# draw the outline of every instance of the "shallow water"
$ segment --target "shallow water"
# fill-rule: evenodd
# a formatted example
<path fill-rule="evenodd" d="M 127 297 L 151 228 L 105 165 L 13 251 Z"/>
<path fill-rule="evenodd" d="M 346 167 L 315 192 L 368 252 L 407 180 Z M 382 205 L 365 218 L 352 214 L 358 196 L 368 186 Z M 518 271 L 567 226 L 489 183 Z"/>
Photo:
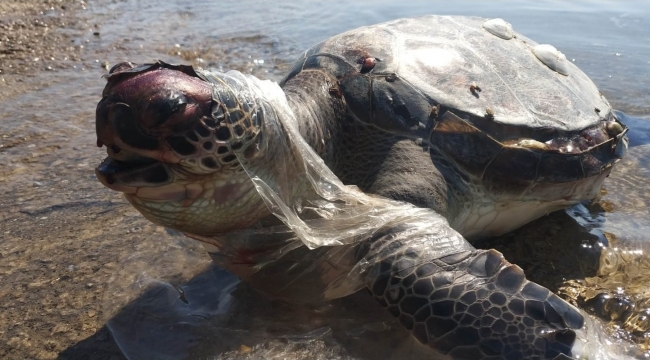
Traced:
<path fill-rule="evenodd" d="M 621 320 L 614 311 L 600 315 L 616 318 L 611 327 L 617 336 L 628 337 L 646 346 L 650 327 L 644 314 L 650 307 L 649 223 L 650 107 L 650 7 L 642 2 L 496 2 L 440 2 L 336 1 L 325 3 L 278 1 L 192 1 L 117 0 L 89 4 L 87 13 L 102 35 L 82 34 L 75 41 L 86 46 L 86 57 L 62 70 L 27 79 L 38 90 L 13 97 L 0 110 L 0 194 L 1 253 L 6 260 L 1 266 L 0 294 L 9 294 L 5 302 L 39 304 L 32 316 L 37 320 L 48 316 L 51 323 L 74 322 L 88 302 L 98 303 L 121 350 L 129 358 L 253 358 L 278 356 L 324 358 L 400 358 L 420 350 L 393 319 L 361 293 L 319 309 L 291 307 L 260 297 L 229 275 L 212 266 L 197 244 L 145 221 L 119 195 L 101 187 L 92 171 L 105 155 L 94 144 L 94 107 L 100 97 L 106 65 L 122 61 L 146 62 L 159 59 L 222 69 L 234 69 L 277 81 L 301 52 L 320 40 L 349 29 L 401 17 L 429 14 L 454 14 L 501 17 L 512 23 L 515 30 L 541 43 L 552 43 L 592 78 L 630 127 L 630 152 L 607 180 L 599 200 L 551 215 L 486 245 L 498 247 L 511 261 L 524 267 L 530 278 L 557 291 L 586 308 L 598 309 L 603 294 L 618 295 L 617 301 L 637 306 Z M 92 290 L 92 296 L 70 289 L 70 310 L 50 313 L 62 296 L 50 297 L 64 280 Z M 52 270 L 51 278 L 31 279 L 28 271 L 45 266 Z M 7 308 L 7 313 L 20 318 L 22 304 Z M 88 287 L 100 276 L 111 277 L 107 283 Z M 110 265 L 97 260 L 104 254 L 112 254 Z"/>

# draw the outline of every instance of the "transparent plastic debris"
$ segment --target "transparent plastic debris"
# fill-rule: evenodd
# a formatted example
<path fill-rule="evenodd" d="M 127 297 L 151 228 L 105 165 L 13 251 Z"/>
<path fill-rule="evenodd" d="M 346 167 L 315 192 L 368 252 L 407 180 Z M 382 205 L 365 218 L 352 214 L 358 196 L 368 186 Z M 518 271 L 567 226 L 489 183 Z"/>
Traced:
<path fill-rule="evenodd" d="M 577 331 L 576 341 L 573 346 L 572 351 L 573 356 L 577 359 L 596 360 L 622 360 L 643 359 L 647 358 L 639 348 L 624 338 L 618 338 L 607 332 L 598 320 L 595 319 L 582 310 L 580 311 L 585 319 L 585 324 L 581 330 Z"/>
<path fill-rule="evenodd" d="M 328 261 L 340 264 L 343 260 L 336 256 L 351 256 L 351 251 L 342 251 L 374 237 L 381 231 L 391 237 L 391 243 L 413 246 L 416 241 L 422 242 L 417 247 L 428 249 L 426 261 L 468 250 L 474 249 L 463 237 L 451 228 L 444 217 L 430 209 L 367 194 L 355 187 L 344 185 L 312 149 L 299 133 L 298 121 L 289 106 L 283 91 L 276 83 L 262 80 L 233 71 L 224 74 L 198 71 L 207 81 L 227 83 L 234 91 L 240 91 L 239 101 L 255 101 L 254 105 L 264 112 L 260 132 L 264 138 L 259 144 L 259 156 L 248 158 L 240 151 L 235 153 L 269 210 L 289 228 L 292 233 L 286 240 L 287 245 L 279 251 L 294 250 L 297 245 L 291 240 L 299 240 L 310 249 L 325 247 L 332 249 L 327 254 L 319 253 L 319 258 L 326 257 Z M 384 258 L 400 251 L 400 247 L 394 247 L 394 251 L 388 253 L 383 249 L 370 250 L 364 257 L 356 262 L 346 259 L 351 268 L 342 270 L 327 282 L 326 298 L 334 298 L 348 295 L 363 287 L 362 276 L 370 266 Z M 226 235 L 222 242 L 233 241 L 238 237 L 257 238 L 267 236 L 278 229 L 259 228 Z M 265 259 L 257 259 L 259 269 L 268 261 L 274 262 L 283 255 L 275 251 Z"/>
<path fill-rule="evenodd" d="M 264 108 L 264 120 L 262 132 L 266 135 L 260 152 L 265 155 L 250 160 L 237 153 L 238 159 L 255 185 L 258 192 L 274 215 L 280 219 L 310 248 L 356 243 L 366 239 L 380 228 L 405 223 L 417 229 L 429 229 L 437 232 L 448 224 L 445 218 L 430 209 L 418 208 L 411 204 L 399 202 L 366 194 L 354 186 L 346 186 L 340 181 L 300 135 L 297 120 L 289 106 L 283 91 L 275 82 L 261 80 L 232 70 L 226 74 L 240 82 L 245 88 L 263 101 L 258 105 Z M 463 250 L 462 246 L 454 250 L 443 246 L 439 257 Z M 451 239 L 448 246 L 453 246 L 465 240 Z"/>

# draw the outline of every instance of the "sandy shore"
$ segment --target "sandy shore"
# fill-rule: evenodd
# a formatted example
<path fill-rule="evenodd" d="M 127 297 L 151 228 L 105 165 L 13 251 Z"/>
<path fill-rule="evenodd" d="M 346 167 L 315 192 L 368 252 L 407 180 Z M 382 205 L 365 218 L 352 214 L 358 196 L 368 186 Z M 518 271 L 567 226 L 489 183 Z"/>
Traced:
<path fill-rule="evenodd" d="M 92 31 L 92 27 L 87 19 L 83 17 L 83 12 L 86 8 L 85 2 L 77 0 L 5 0 L 0 3 L 0 99 L 30 90 L 25 81 L 25 76 L 34 76 L 43 71 L 53 71 L 71 65 L 66 65 L 61 60 L 72 62 L 81 58 L 84 51 L 83 44 L 76 43 L 74 39 L 83 31 Z"/>
<path fill-rule="evenodd" d="M 0 128 L 0 209 L 0 352 L 1 359 L 124 359 L 102 322 L 100 301 L 116 260 L 129 249 L 120 249 L 120 241 L 96 241 L 96 231 L 119 216 L 119 212 L 108 212 L 123 203 L 118 197 L 100 200 L 94 208 L 86 206 L 77 190 L 87 190 L 88 197 L 105 196 L 88 176 L 78 179 L 76 173 L 66 172 L 67 166 L 55 162 L 70 150 L 69 144 L 47 144 L 59 141 L 53 136 L 49 142 L 46 136 Z M 95 25 L 85 13 L 86 5 L 82 0 L 2 0 L 0 4 L 0 101 L 4 103 L 0 121 L 8 123 L 21 95 L 48 85 L 48 80 L 41 79 L 41 74 L 53 74 L 62 69 L 73 67 L 84 55 L 83 36 L 95 32 Z M 60 169 L 50 172 L 40 171 L 42 166 Z M 58 175 L 63 175 L 60 181 L 52 180 Z M 91 164 L 86 174 L 92 174 Z M 30 167 L 36 170 L 25 173 Z M 85 151 L 78 146 L 78 153 Z M 79 203 L 76 210 L 72 204 Z"/>

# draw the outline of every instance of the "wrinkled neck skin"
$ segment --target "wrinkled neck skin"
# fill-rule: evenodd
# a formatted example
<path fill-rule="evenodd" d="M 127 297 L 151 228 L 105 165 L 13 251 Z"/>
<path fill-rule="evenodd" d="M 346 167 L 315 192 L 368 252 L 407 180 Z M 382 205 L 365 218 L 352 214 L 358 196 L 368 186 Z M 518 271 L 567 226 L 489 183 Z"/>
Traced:
<path fill-rule="evenodd" d="M 432 159 L 432 154 L 413 140 L 400 135 L 392 134 L 375 126 L 366 124 L 350 115 L 343 98 L 336 89 L 337 80 L 318 70 L 304 70 L 282 85 L 289 104 L 297 118 L 301 135 L 345 185 L 356 185 L 364 192 L 410 203 L 420 207 L 432 209 L 450 221 L 459 213 L 468 190 L 457 186 L 464 185 L 464 181 L 457 181 L 458 172 L 453 165 L 441 159 Z"/>
<path fill-rule="evenodd" d="M 325 162 L 331 169 L 335 161 L 337 144 L 340 140 L 341 121 L 346 115 L 346 107 L 342 100 L 330 92 L 337 80 L 322 72 L 317 70 L 306 70 L 289 80 L 283 87 L 288 102 L 298 121 L 298 128 L 301 135 L 311 147 Z"/>

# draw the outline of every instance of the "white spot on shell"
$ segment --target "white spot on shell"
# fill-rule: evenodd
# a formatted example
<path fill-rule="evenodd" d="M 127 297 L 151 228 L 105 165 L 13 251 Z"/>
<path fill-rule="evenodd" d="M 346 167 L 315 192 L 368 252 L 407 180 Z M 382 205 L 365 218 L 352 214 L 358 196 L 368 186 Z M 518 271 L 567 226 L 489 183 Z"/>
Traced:
<path fill-rule="evenodd" d="M 568 69 L 567 65 L 566 56 L 555 48 L 554 46 L 547 44 L 542 44 L 534 47 L 532 50 L 536 57 L 543 63 L 551 69 L 559 73 L 564 75 L 568 75 Z"/>
<path fill-rule="evenodd" d="M 492 34 L 500 38 L 508 40 L 514 38 L 514 33 L 511 24 L 507 22 L 500 18 L 493 19 L 487 20 L 483 23 L 483 28 Z"/>
<path fill-rule="evenodd" d="M 429 47 L 431 48 L 424 48 L 413 50 L 409 50 L 407 54 L 411 64 L 409 64 L 414 69 L 420 69 L 433 68 L 439 72 L 445 72 L 458 67 L 465 62 L 462 56 L 456 51 L 452 49 Z"/>

